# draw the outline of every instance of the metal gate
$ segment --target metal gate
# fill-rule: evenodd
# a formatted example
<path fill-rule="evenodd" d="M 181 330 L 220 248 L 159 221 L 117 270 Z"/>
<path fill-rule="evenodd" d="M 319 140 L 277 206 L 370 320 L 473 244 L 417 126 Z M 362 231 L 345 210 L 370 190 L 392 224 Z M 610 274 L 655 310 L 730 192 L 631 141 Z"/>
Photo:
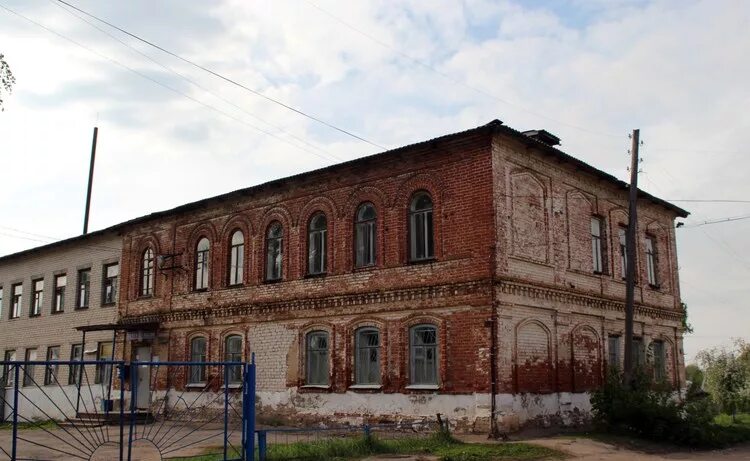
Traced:
<path fill-rule="evenodd" d="M 79 361 L 17 361 L 1 362 L 0 413 L 0 460 L 128 460 L 157 460 L 208 455 L 212 460 L 253 460 L 255 441 L 255 358 L 249 363 L 231 362 Z"/>

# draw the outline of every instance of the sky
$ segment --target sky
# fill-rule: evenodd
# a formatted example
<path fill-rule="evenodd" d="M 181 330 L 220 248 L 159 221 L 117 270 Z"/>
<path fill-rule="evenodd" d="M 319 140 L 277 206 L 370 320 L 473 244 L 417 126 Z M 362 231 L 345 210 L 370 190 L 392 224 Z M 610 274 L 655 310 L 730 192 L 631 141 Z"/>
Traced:
<path fill-rule="evenodd" d="M 496 117 L 517 130 L 545 129 L 562 138 L 562 150 L 626 181 L 630 131 L 639 127 L 643 141 L 640 187 L 692 212 L 677 233 L 681 288 L 695 331 L 684 339 L 687 363 L 702 349 L 729 344 L 734 337 L 750 338 L 750 260 L 747 256 L 750 219 L 690 227 L 709 220 L 750 215 L 750 110 L 750 2 L 739 0 L 564 0 L 560 1 L 408 0 L 340 2 L 329 0 L 278 0 L 271 2 L 178 0 L 113 2 L 69 0 L 74 5 L 254 90 L 242 89 L 108 27 L 53 0 L 0 0 L 0 48 L 18 81 L 0 116 L 0 255 L 81 233 L 93 125 L 100 127 L 90 229 L 95 230 L 162 209 L 487 123 Z M 267 100 L 257 92 L 366 140 L 355 138 Z M 687 202 L 682 200 L 745 200 L 745 203 Z"/>

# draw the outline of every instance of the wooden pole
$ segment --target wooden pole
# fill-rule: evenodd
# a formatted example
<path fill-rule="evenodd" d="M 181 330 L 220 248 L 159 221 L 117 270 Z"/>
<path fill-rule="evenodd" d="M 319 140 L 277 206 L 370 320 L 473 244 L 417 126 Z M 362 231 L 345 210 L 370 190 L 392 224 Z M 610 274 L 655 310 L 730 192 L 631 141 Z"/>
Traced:
<path fill-rule="evenodd" d="M 636 262 L 637 210 L 637 199 L 638 191 L 637 184 L 639 164 L 639 130 L 635 129 L 632 134 L 632 138 L 629 195 L 629 216 L 626 240 L 626 296 L 625 315 L 624 368 L 623 378 L 625 386 L 630 386 L 632 382 L 634 369 L 632 345 L 633 345 L 634 302 L 635 288 Z"/>

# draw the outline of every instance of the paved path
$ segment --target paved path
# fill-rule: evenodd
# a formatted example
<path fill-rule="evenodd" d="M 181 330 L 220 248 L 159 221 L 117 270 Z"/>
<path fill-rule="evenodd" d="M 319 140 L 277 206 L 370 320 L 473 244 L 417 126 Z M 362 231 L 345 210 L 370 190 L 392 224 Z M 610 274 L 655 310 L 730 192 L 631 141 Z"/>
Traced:
<path fill-rule="evenodd" d="M 641 451 L 587 438 L 555 437 L 551 438 L 524 440 L 527 442 L 559 450 L 570 454 L 574 460 L 589 461 L 629 461 L 636 460 L 640 461 L 697 460 L 746 461 L 750 460 L 750 444 L 742 445 L 727 449 L 710 451 L 677 452 L 661 453 L 648 453 Z"/>

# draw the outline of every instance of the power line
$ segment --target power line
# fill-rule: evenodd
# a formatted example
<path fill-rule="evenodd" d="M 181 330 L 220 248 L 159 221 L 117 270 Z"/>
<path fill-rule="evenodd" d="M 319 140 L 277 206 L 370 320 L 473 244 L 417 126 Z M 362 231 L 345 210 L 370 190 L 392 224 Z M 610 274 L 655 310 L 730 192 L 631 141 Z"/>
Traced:
<path fill-rule="evenodd" d="M 126 30 L 83 10 L 63 0 L 56 0 L 82 13 L 139 41 L 178 59 L 238 87 L 307 118 L 337 131 L 381 149 L 387 150 L 387 148 L 344 129 L 338 127 L 321 119 L 264 94 L 232 79 L 181 56 L 137 35 Z"/>
<path fill-rule="evenodd" d="M 595 131 L 590 129 L 558 120 L 538 112 L 531 110 L 502 98 L 481 88 L 471 85 L 448 74 L 423 61 L 408 54 L 386 43 L 374 36 L 360 29 L 321 7 L 309 0 L 304 0 L 311 6 L 353 31 L 365 37 L 379 45 L 392 51 L 411 62 L 423 67 L 454 83 L 510 106 L 514 107 L 529 114 L 581 131 L 596 135 L 617 138 L 621 138 L 624 136 L 615 134 Z"/>
<path fill-rule="evenodd" d="M 94 28 L 164 69 L 180 77 L 199 89 L 236 108 L 251 117 L 284 133 L 300 142 L 329 156 L 336 160 L 343 161 L 340 157 L 330 153 L 323 149 L 294 134 L 255 115 L 229 100 L 201 85 L 185 75 L 160 62 L 98 26 L 92 22 L 63 6 L 54 0 L 48 0 L 62 10 L 84 22 Z"/>
<path fill-rule="evenodd" d="M 299 149 L 317 156 L 327 161 L 331 160 L 316 152 L 292 143 L 285 139 L 267 130 L 263 129 L 211 105 L 184 93 L 149 76 L 122 63 L 80 43 L 59 33 L 52 29 L 0 4 L 0 8 L 21 18 L 63 39 L 80 47 L 133 73 L 156 84 L 188 99 L 209 109 L 219 113 L 231 119 L 248 126 L 260 132 L 272 137 Z"/>
<path fill-rule="evenodd" d="M 699 227 L 707 225 L 737 221 L 741 220 L 750 219 L 750 215 L 743 215 L 745 216 L 731 217 L 718 219 L 714 220 L 710 220 L 698 223 L 688 225 L 680 226 L 680 228 L 692 228 Z"/>

